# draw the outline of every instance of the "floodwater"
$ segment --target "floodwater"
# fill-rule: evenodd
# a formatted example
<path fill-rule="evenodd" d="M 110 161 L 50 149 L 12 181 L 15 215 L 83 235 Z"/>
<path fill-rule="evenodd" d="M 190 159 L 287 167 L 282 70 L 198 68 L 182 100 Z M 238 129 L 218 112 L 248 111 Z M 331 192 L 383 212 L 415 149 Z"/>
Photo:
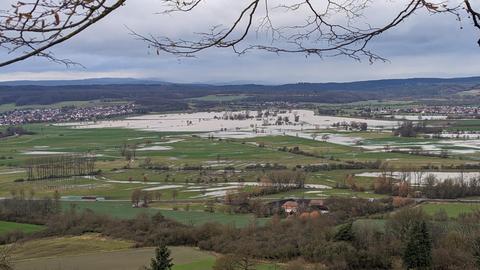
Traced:
<path fill-rule="evenodd" d="M 151 146 L 147 147 L 143 147 L 136 150 L 138 151 L 166 151 L 171 150 L 174 148 L 167 146 Z"/>
<path fill-rule="evenodd" d="M 424 120 L 444 120 L 448 118 L 448 116 L 444 115 L 425 115 L 420 114 L 416 115 L 392 115 L 391 117 L 398 120 L 407 120 L 411 121 Z"/>
<path fill-rule="evenodd" d="M 293 110 L 281 112 L 267 116 L 257 117 L 240 120 L 226 120 L 225 117 L 233 116 L 242 114 L 245 115 L 245 111 L 231 112 L 204 112 L 190 113 L 168 114 L 155 114 L 132 117 L 121 120 L 77 123 L 68 123 L 68 126 L 72 126 L 76 128 L 128 128 L 152 131 L 171 132 L 211 132 L 223 130 L 234 131 L 249 131 L 269 134 L 272 130 L 295 131 L 300 131 L 310 129 L 322 129 L 331 128 L 333 123 L 350 122 L 364 122 L 368 124 L 369 128 L 376 129 L 392 128 L 398 125 L 398 121 L 377 120 L 315 115 L 314 111 L 308 110 Z M 276 125 L 278 117 L 288 117 L 291 123 Z M 254 117 L 257 113 L 252 111 L 249 114 Z M 295 123 L 294 118 L 299 116 L 299 121 Z"/>
<path fill-rule="evenodd" d="M 323 141 L 346 146 L 357 146 L 369 151 L 379 152 L 385 151 L 384 146 L 389 144 L 391 148 L 408 151 L 416 148 L 431 152 L 439 152 L 446 148 L 451 154 L 472 154 L 480 152 L 480 134 L 475 133 L 458 135 L 454 134 L 442 134 L 443 140 L 423 143 L 415 143 L 381 142 L 377 144 L 362 145 L 362 138 L 349 135 L 349 132 L 339 132 L 342 128 L 335 129 L 332 125 L 336 123 L 366 122 L 369 130 L 390 131 L 399 125 L 399 120 L 385 120 L 365 119 L 315 115 L 313 110 L 292 110 L 290 111 L 269 111 L 269 115 L 265 116 L 266 111 L 262 111 L 262 116 L 256 117 L 257 111 L 249 111 L 248 115 L 254 117 L 238 120 L 238 116 L 246 116 L 247 111 L 225 112 L 208 112 L 165 114 L 153 114 L 131 117 L 125 119 L 94 122 L 85 122 L 62 124 L 77 128 L 124 128 L 162 132 L 189 132 L 204 137 L 212 136 L 219 138 L 245 139 L 266 136 L 290 136 L 319 141 Z M 181 139 L 155 143 L 155 146 L 149 146 L 139 149 L 139 151 L 167 151 L 172 149 L 165 145 L 181 141 Z M 422 119 L 441 119 L 445 116 L 424 115 Z M 398 115 L 394 117 L 414 117 L 417 121 L 419 116 L 409 115 Z M 289 122 L 284 122 L 277 123 L 279 119 L 289 118 Z M 35 151 L 28 154 L 42 153 L 44 151 Z M 336 131 L 328 133 L 328 128 Z M 322 133 L 314 133 L 317 129 Z M 149 137 L 141 137 L 136 139 L 144 139 Z"/>
<path fill-rule="evenodd" d="M 420 180 L 420 182 L 424 180 L 431 175 L 435 176 L 439 181 L 444 181 L 448 179 L 457 180 L 461 179 L 468 182 L 471 179 L 480 177 L 480 172 L 421 172 L 417 173 L 415 172 L 393 172 L 393 177 L 399 179 L 404 178 L 401 176 L 405 176 L 405 179 L 411 182 Z M 362 173 L 356 174 L 356 176 L 363 177 L 377 177 L 382 175 L 382 172 L 366 172 Z M 388 172 L 387 175 L 391 175 Z"/>

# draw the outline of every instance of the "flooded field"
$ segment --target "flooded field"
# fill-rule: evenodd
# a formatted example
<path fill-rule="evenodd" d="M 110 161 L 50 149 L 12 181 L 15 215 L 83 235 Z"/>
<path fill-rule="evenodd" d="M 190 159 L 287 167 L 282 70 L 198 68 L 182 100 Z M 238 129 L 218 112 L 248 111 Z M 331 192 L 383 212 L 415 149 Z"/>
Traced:
<path fill-rule="evenodd" d="M 421 182 L 425 181 L 428 177 L 433 176 L 440 181 L 444 181 L 448 179 L 458 181 L 465 181 L 467 182 L 472 179 L 478 179 L 480 176 L 480 172 L 393 172 L 393 174 L 388 173 L 389 177 L 391 175 L 395 178 L 400 179 L 404 179 L 412 183 L 415 182 Z M 366 172 L 362 173 L 356 174 L 356 176 L 363 177 L 378 177 L 382 175 L 382 172 Z"/>
<path fill-rule="evenodd" d="M 360 145 L 363 149 L 374 152 L 399 151 L 422 151 L 430 153 L 439 153 L 446 150 L 448 154 L 472 154 L 480 152 L 480 139 L 427 139 L 423 141 L 415 141 L 415 140 L 403 142 L 395 141 L 397 140 L 368 141 L 364 144 Z"/>
<path fill-rule="evenodd" d="M 424 120 L 444 120 L 448 118 L 448 116 L 444 115 L 424 115 L 418 114 L 420 115 L 396 115 L 386 116 L 389 117 L 399 120 L 407 120 L 411 121 Z"/>
<path fill-rule="evenodd" d="M 347 146 L 356 146 L 368 151 L 376 152 L 399 151 L 422 151 L 432 153 L 439 153 L 443 150 L 455 155 L 475 154 L 480 152 L 480 134 L 474 133 L 452 133 L 430 134 L 425 135 L 426 141 L 418 142 L 413 140 L 409 142 L 393 140 L 369 141 L 359 136 L 354 135 L 342 125 L 353 123 L 366 123 L 370 131 L 389 132 L 400 124 L 401 120 L 444 120 L 446 116 L 436 115 L 394 115 L 392 120 L 379 120 L 315 115 L 314 111 L 308 110 L 263 111 L 257 112 L 251 111 L 182 113 L 176 114 L 156 114 L 131 117 L 122 120 L 76 123 L 67 123 L 68 126 L 79 129 L 94 128 L 123 128 L 161 132 L 189 132 L 204 138 L 247 139 L 268 136 L 289 136 L 337 144 Z M 174 148 L 168 144 L 175 144 L 183 139 L 174 139 L 166 142 L 157 142 L 153 145 L 143 146 L 137 150 L 141 151 L 169 151 Z M 49 151 L 33 151 L 28 154 L 49 154 Z M 145 138 L 132 138 L 132 140 L 149 139 Z"/>
<path fill-rule="evenodd" d="M 371 129 L 390 129 L 398 125 L 397 121 L 393 121 L 324 116 L 315 115 L 314 111 L 306 110 L 293 110 L 291 111 L 285 111 L 266 113 L 266 111 L 257 117 L 258 113 L 242 111 L 234 112 L 205 112 L 173 114 L 160 114 L 137 116 L 115 121 L 102 121 L 95 123 L 90 122 L 84 123 L 69 123 L 68 125 L 77 128 L 130 128 L 150 131 L 173 132 L 212 132 L 224 130 L 229 131 L 247 131 L 262 134 L 270 135 L 290 131 L 300 131 L 312 129 L 324 129 L 331 128 L 333 123 L 366 122 Z M 250 118 L 244 117 L 251 114 Z M 279 118 L 283 119 L 279 124 Z"/>

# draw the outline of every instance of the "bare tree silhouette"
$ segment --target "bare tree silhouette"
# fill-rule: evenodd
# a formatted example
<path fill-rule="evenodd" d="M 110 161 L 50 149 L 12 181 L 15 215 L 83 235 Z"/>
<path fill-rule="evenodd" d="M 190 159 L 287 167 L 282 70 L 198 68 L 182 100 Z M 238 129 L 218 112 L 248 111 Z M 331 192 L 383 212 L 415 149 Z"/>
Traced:
<path fill-rule="evenodd" d="M 199 33 L 198 39 L 189 40 L 172 38 L 159 35 L 138 33 L 132 30 L 132 34 L 145 42 L 158 53 L 164 52 L 181 56 L 193 56 L 197 53 L 212 48 L 232 48 L 236 53 L 241 54 L 253 49 L 277 53 L 297 53 L 309 55 L 328 56 L 344 55 L 357 60 L 365 58 L 372 62 L 385 59 L 371 50 L 368 45 L 372 39 L 397 26 L 420 10 L 425 10 L 432 14 L 449 14 L 459 21 L 467 19 L 480 31 L 480 14 L 477 7 L 472 4 L 470 0 L 404 0 L 403 7 L 395 11 L 394 16 L 378 26 L 371 25 L 365 11 L 384 0 L 290 0 L 286 1 L 264 0 L 246 0 L 244 7 L 238 10 L 236 18 L 231 22 L 212 27 L 208 32 Z M 0 11 L 0 48 L 15 56 L 1 63 L 0 67 L 5 66 L 36 56 L 44 57 L 52 61 L 67 65 L 75 64 L 67 59 L 58 58 L 49 50 L 54 46 L 67 41 L 111 14 L 115 10 L 122 7 L 128 0 L 26 0 L 16 2 L 11 9 Z M 190 12 L 202 4 L 208 4 L 206 0 L 158 0 L 165 4 L 165 9 L 160 14 L 176 12 Z M 301 23 L 288 25 L 278 25 L 274 23 L 279 10 L 291 17 L 300 18 Z M 268 40 L 252 41 L 247 35 L 251 33 L 268 33 Z M 130 0 L 131 4 L 141 4 Z"/>

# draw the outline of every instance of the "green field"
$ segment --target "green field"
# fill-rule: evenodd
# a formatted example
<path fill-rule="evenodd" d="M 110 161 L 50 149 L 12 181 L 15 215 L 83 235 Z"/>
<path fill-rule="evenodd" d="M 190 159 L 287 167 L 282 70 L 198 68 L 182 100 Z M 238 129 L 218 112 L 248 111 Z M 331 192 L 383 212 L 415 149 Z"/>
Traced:
<path fill-rule="evenodd" d="M 211 222 L 217 222 L 223 224 L 229 224 L 241 227 L 247 226 L 253 222 L 256 222 L 263 225 L 268 219 L 254 219 L 253 215 L 243 214 L 235 214 L 213 213 L 200 211 L 164 210 L 156 208 L 133 208 L 129 202 L 75 202 L 74 204 L 77 210 L 81 211 L 84 209 L 89 209 L 97 213 L 109 215 L 118 218 L 133 218 L 140 214 L 146 214 L 153 215 L 159 212 L 166 217 L 188 225 L 199 225 Z M 71 208 L 72 203 L 64 202 L 63 204 L 65 209 Z"/>
<path fill-rule="evenodd" d="M 182 134 L 183 133 L 167 133 L 149 132 L 126 129 L 115 129 L 111 128 L 101 129 L 73 129 L 64 127 L 37 125 L 28 125 L 26 129 L 37 133 L 33 135 L 28 135 L 4 140 L 0 140 L 0 165 L 14 166 L 19 165 L 26 159 L 32 157 L 25 152 L 40 150 L 56 152 L 77 153 L 93 152 L 101 155 L 100 160 L 111 161 L 120 159 L 120 147 L 125 144 L 151 145 L 164 142 L 171 138 L 184 140 L 173 144 L 168 144 L 174 148 L 168 151 L 144 151 L 137 153 L 143 158 L 147 157 L 170 164 L 203 164 L 207 161 L 213 162 L 219 159 L 224 160 L 243 162 L 272 162 L 296 164 L 300 162 L 314 162 L 315 158 L 302 157 L 287 153 L 280 153 L 271 149 L 261 149 L 252 145 L 245 144 L 231 140 L 214 141 Z"/>
<path fill-rule="evenodd" d="M 25 126 L 36 134 L 0 140 L 0 196 L 8 196 L 15 190 L 34 191 L 36 197 L 51 196 L 56 189 L 64 196 L 97 196 L 104 197 L 108 200 L 129 200 L 132 190 L 148 188 L 153 186 L 142 182 L 146 176 L 148 181 L 168 185 L 178 185 L 182 187 L 161 190 L 161 199 L 166 200 L 179 200 L 195 200 L 204 201 L 208 189 L 222 187 L 220 183 L 231 182 L 256 182 L 265 172 L 260 170 L 254 171 L 244 169 L 250 164 L 279 164 L 290 169 L 300 165 L 328 163 L 340 163 L 346 161 L 367 162 L 386 161 L 393 166 L 414 166 L 434 164 L 438 165 L 461 164 L 466 160 L 454 158 L 445 159 L 397 153 L 366 151 L 357 146 L 348 146 L 289 136 L 269 136 L 245 139 L 211 140 L 183 133 L 166 133 L 114 128 L 94 129 L 74 129 L 67 127 L 35 124 Z M 33 156 L 27 153 L 34 151 L 70 153 L 95 152 L 98 156 L 97 168 L 101 170 L 101 174 L 94 179 L 81 178 L 46 181 L 15 183 L 15 179 L 21 179 L 27 177 L 19 166 Z M 273 199 L 294 196 L 312 198 L 331 196 L 344 196 L 369 198 L 378 197 L 370 192 L 374 179 L 358 177 L 354 180 L 368 192 L 352 192 L 348 190 L 331 190 L 295 191 L 267 197 Z M 364 144 L 384 144 L 435 143 L 435 141 L 418 138 L 399 138 L 385 132 L 352 132 L 351 136 L 365 138 Z M 347 174 L 364 172 L 360 170 L 336 170 L 307 174 L 307 183 L 320 184 L 334 187 L 339 183 L 343 183 Z M 130 165 L 120 154 L 120 148 L 123 144 L 136 145 L 140 148 L 157 145 L 165 145 L 172 148 L 164 151 L 137 151 L 136 161 Z M 172 167 L 171 171 L 161 171 L 145 169 L 139 166 L 148 158 L 154 163 Z M 185 166 L 202 166 L 210 169 L 203 172 L 176 170 Z M 277 150 L 284 147 L 288 149 L 298 147 L 302 151 L 316 155 L 310 156 Z M 193 184 L 202 187 L 203 191 L 196 189 L 188 190 L 187 186 Z M 235 172 L 218 172 L 226 167 L 235 168 Z M 191 222 L 179 214 L 177 218 L 183 222 Z M 127 183 L 131 178 L 137 183 Z M 195 223 L 203 217 L 192 219 Z M 255 146 L 261 143 L 266 147 Z"/>
<path fill-rule="evenodd" d="M 427 214 L 432 215 L 441 210 L 445 210 L 445 211 L 450 218 L 455 218 L 459 216 L 460 214 L 464 213 L 468 213 L 480 210 L 480 204 L 468 203 L 457 203 L 451 202 L 453 203 L 425 203 L 420 205 L 419 207 L 421 207 Z"/>
<path fill-rule="evenodd" d="M 128 200 L 133 189 L 149 188 L 148 184 L 111 183 L 107 180 L 124 181 L 131 179 L 143 182 L 144 176 L 148 176 L 148 181 L 159 182 L 167 184 L 176 184 L 195 183 L 200 177 L 199 172 L 187 171 L 166 172 L 147 170 L 138 167 L 147 156 L 154 162 L 176 167 L 182 167 L 186 165 L 200 165 L 214 169 L 202 176 L 200 181 L 228 182 L 256 181 L 263 172 L 254 172 L 244 171 L 219 175 L 215 170 L 230 166 L 241 169 L 250 164 L 262 163 L 279 164 L 285 165 L 291 168 L 299 164 L 313 164 L 325 161 L 321 159 L 277 151 L 277 146 L 287 144 L 292 145 L 301 144 L 307 146 L 320 148 L 328 152 L 347 153 L 349 148 L 340 146 L 291 137 L 266 137 L 273 142 L 271 147 L 261 148 L 255 146 L 242 140 L 210 140 L 177 133 L 164 133 L 148 132 L 125 129 L 72 129 L 64 127 L 37 125 L 29 125 L 28 129 L 34 131 L 35 135 L 24 136 L 0 141 L 0 196 L 9 196 L 12 190 L 24 189 L 28 190 L 34 189 L 37 197 L 50 196 L 56 188 L 65 196 L 98 196 L 116 200 L 120 199 Z M 92 151 L 99 155 L 98 168 L 102 170 L 102 175 L 97 180 L 77 178 L 73 181 L 69 180 L 41 181 L 30 183 L 14 183 L 14 180 L 26 177 L 21 169 L 7 166 L 20 166 L 24 161 L 32 156 L 24 153 L 40 150 L 48 152 L 82 153 Z M 123 168 L 127 163 L 120 155 L 120 146 L 125 143 L 146 145 L 165 142 L 171 140 L 178 140 L 168 145 L 174 149 L 167 151 L 139 151 L 137 155 L 138 162 L 131 168 L 127 169 Z M 189 199 L 201 196 L 200 192 L 182 192 L 182 189 L 177 189 L 177 200 Z M 162 199 L 166 200 L 171 199 L 173 190 L 162 190 Z M 325 183 L 324 178 L 312 177 L 307 180 L 313 183 Z"/>
<path fill-rule="evenodd" d="M 7 233 L 16 231 L 20 231 L 24 233 L 32 233 L 40 231 L 44 229 L 44 226 L 31 224 L 18 223 L 14 222 L 0 221 L 0 235 L 6 234 Z"/>
<path fill-rule="evenodd" d="M 38 105 L 40 104 L 32 105 L 18 106 L 14 104 L 11 103 L 7 104 L 1 104 L 0 107 L 0 113 L 12 110 L 31 109 L 57 108 L 60 108 L 68 106 L 84 107 L 91 106 L 95 106 L 113 104 L 126 103 L 121 101 L 110 102 L 106 102 L 98 100 L 93 100 L 91 101 L 68 101 L 62 102 L 46 105 Z"/>
<path fill-rule="evenodd" d="M 466 131 L 480 131 L 480 120 L 455 120 L 452 125 L 448 127 L 448 130 L 453 131 L 461 130 Z"/>
<path fill-rule="evenodd" d="M 196 98 L 192 98 L 191 100 L 211 102 L 225 102 L 241 100 L 250 97 L 246 95 L 209 95 L 207 96 Z"/>
<path fill-rule="evenodd" d="M 320 156 L 324 157 L 323 161 L 335 163 L 335 160 L 366 161 L 375 161 L 379 160 L 383 161 L 387 160 L 392 165 L 396 166 L 428 164 L 456 164 L 465 162 L 456 158 L 446 159 L 416 155 L 412 155 L 405 153 L 398 153 L 378 151 L 368 151 L 363 149 L 358 146 L 348 146 L 336 144 L 328 142 L 315 141 L 307 139 L 289 136 L 268 136 L 266 137 L 260 137 L 252 139 L 244 139 L 243 142 L 249 142 L 262 143 L 267 148 L 274 150 L 284 147 L 290 148 L 297 147 L 304 151 Z M 367 132 L 353 132 L 348 136 L 364 138 L 363 144 L 367 146 L 372 145 L 389 145 L 392 147 L 406 147 L 410 145 L 422 144 L 429 145 L 427 144 L 437 145 L 439 141 L 434 139 L 412 138 L 402 138 L 393 136 L 389 133 Z M 301 161 L 304 156 L 300 155 L 296 155 Z M 321 162 L 322 158 L 316 158 L 317 163 Z M 329 131 L 324 131 L 330 133 L 336 133 Z M 312 163 L 309 159 L 305 161 Z"/>
<path fill-rule="evenodd" d="M 112 201 L 95 203 L 77 202 L 78 209 L 90 208 L 96 212 L 108 214 L 120 218 L 132 218 L 141 213 L 155 214 L 159 211 L 165 216 L 185 224 L 199 225 L 208 222 L 217 222 L 239 226 L 245 226 L 254 221 L 251 215 L 235 215 L 220 213 L 207 213 L 203 211 L 205 201 L 209 199 L 208 190 L 228 188 L 228 182 L 255 182 L 267 172 L 260 170 L 244 170 L 248 166 L 254 164 L 279 164 L 291 169 L 299 165 L 330 163 L 339 163 L 347 161 L 365 162 L 386 161 L 393 166 L 414 166 L 436 164 L 440 165 L 460 164 L 466 161 L 456 158 L 445 159 L 399 153 L 367 151 L 357 146 L 348 146 L 290 136 L 270 136 L 242 139 L 209 139 L 184 133 L 167 133 L 115 128 L 93 129 L 74 129 L 66 127 L 38 124 L 25 126 L 36 134 L 0 140 L 0 196 L 8 197 L 14 191 L 22 190 L 28 194 L 33 189 L 35 197 L 51 196 L 56 189 L 63 196 L 99 196 Z M 13 182 L 26 176 L 20 166 L 33 155 L 26 154 L 32 151 L 78 153 L 93 152 L 99 155 L 97 165 L 102 174 L 90 179 L 80 178 L 27 182 Z M 337 189 L 338 184 L 343 184 L 347 175 L 372 171 L 370 170 L 334 170 L 308 173 L 306 182 L 310 184 L 319 184 L 331 187 L 333 189 L 305 189 L 270 195 L 261 198 L 270 200 L 294 197 L 299 198 L 323 198 L 331 196 L 369 198 L 380 198 L 385 196 L 372 193 L 374 178 L 362 177 L 355 177 L 356 184 L 364 188 L 365 192 L 355 192 L 348 189 Z M 352 132 L 349 136 L 363 138 L 366 145 L 390 144 L 395 145 L 424 144 L 435 144 L 436 140 L 417 138 L 403 138 L 395 137 L 386 132 Z M 132 191 L 138 189 L 146 189 L 158 187 L 162 202 L 153 204 L 150 209 L 133 209 L 129 201 Z M 172 148 L 162 151 L 137 151 L 136 162 L 129 164 L 120 153 L 120 147 L 124 144 L 135 145 L 139 148 L 157 145 L 167 145 Z M 146 169 L 139 166 L 148 158 L 153 163 L 169 166 L 172 170 L 164 171 Z M 297 147 L 303 152 L 315 154 L 312 156 L 278 150 L 284 147 L 290 149 Z M 179 170 L 185 166 L 202 166 L 209 169 L 203 171 Z M 222 172 L 225 167 L 236 168 L 233 172 Z M 162 189 L 164 185 L 172 185 L 176 187 Z M 187 202 L 191 211 L 184 211 Z M 263 224 L 265 220 L 260 219 L 255 221 Z M 65 208 L 71 204 L 64 201 Z M 248 190 L 248 187 L 238 188 Z M 258 147 L 261 143 L 265 147 Z"/>

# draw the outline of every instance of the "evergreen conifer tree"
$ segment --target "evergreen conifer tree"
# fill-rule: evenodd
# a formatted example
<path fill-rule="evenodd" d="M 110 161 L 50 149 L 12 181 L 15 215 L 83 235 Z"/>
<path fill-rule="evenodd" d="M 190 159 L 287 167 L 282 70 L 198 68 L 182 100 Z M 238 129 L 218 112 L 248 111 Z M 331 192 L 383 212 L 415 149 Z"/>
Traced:
<path fill-rule="evenodd" d="M 155 253 L 155 258 L 152 258 L 149 270 L 171 270 L 174 264 L 172 262 L 172 258 L 170 257 L 171 253 L 170 251 L 165 244 L 162 243 L 156 248 Z"/>
<path fill-rule="evenodd" d="M 404 253 L 403 257 L 405 265 L 408 269 L 427 269 L 431 266 L 432 258 L 432 243 L 426 222 L 422 221 L 414 224 L 410 232 Z"/>

